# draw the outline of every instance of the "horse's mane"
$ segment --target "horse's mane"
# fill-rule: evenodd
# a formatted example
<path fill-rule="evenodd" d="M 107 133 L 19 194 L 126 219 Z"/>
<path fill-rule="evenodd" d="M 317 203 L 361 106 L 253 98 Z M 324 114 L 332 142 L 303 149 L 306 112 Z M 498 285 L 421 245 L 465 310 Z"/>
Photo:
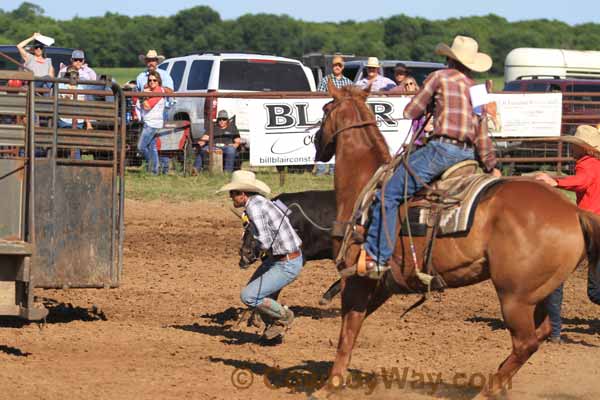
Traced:
<path fill-rule="evenodd" d="M 351 97 L 354 102 L 356 103 L 361 119 L 366 121 L 369 120 L 375 120 L 375 116 L 371 109 L 367 106 L 365 96 L 365 91 L 357 86 L 349 85 L 340 89 L 344 92 L 345 97 Z M 368 138 L 372 143 L 373 147 L 375 148 L 382 163 L 388 163 L 391 159 L 389 148 L 377 125 L 368 125 L 364 128 L 367 133 Z"/>

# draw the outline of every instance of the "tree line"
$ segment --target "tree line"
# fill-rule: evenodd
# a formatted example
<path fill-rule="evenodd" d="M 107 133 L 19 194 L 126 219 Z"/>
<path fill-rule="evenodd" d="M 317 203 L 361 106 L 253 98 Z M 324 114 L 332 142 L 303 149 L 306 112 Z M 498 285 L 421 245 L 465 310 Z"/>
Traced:
<path fill-rule="evenodd" d="M 491 74 L 502 74 L 506 54 L 515 47 L 540 47 L 591 50 L 600 48 L 600 24 L 589 23 L 572 26 L 560 21 L 543 19 L 512 22 L 494 14 L 437 20 L 397 15 L 364 22 L 347 21 L 318 23 L 299 20 L 286 15 L 260 14 L 247 14 L 233 20 L 222 20 L 218 12 L 204 5 L 182 10 L 171 16 L 161 17 L 147 15 L 131 17 L 109 12 L 103 16 L 84 18 L 76 17 L 70 20 L 56 20 L 45 15 L 45 11 L 36 4 L 25 2 L 12 11 L 0 10 L 0 44 L 16 44 L 36 31 L 55 38 L 57 46 L 85 49 L 88 60 L 92 66 L 113 67 L 129 67 L 140 66 L 138 55 L 152 48 L 169 57 L 210 50 L 249 51 L 296 58 L 310 52 L 355 54 L 361 56 L 376 56 L 382 59 L 399 59 L 429 61 L 443 61 L 432 52 L 438 42 L 450 43 L 456 34 L 471 36 L 478 40 L 481 50 L 491 55 L 494 61 Z"/>

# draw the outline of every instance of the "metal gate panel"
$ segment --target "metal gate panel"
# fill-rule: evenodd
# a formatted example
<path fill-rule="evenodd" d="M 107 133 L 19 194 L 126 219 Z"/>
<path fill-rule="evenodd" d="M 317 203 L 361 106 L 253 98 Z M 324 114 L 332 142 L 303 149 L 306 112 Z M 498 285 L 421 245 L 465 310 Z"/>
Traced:
<path fill-rule="evenodd" d="M 56 165 L 55 191 L 52 187 L 52 175 L 51 160 L 38 159 L 35 172 L 36 189 L 35 202 L 36 230 L 35 251 L 32 260 L 32 265 L 36 287 L 51 288 L 73 287 L 72 288 L 117 286 L 118 278 L 114 247 L 116 231 L 114 225 L 113 206 L 113 167 L 71 165 Z"/>
<path fill-rule="evenodd" d="M 22 226 L 24 214 L 23 206 L 24 161 L 21 159 L 10 159 L 0 159 L 0 193 L 2 193 L 2 210 L 0 213 L 0 239 L 9 240 L 20 240 L 22 236 Z"/>

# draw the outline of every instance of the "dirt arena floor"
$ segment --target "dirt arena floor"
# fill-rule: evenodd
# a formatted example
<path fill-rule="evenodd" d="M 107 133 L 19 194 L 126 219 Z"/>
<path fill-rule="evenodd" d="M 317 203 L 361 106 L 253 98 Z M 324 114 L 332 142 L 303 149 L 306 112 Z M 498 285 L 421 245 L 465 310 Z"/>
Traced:
<path fill-rule="evenodd" d="M 336 278 L 332 263 L 325 261 L 308 263 L 297 281 L 283 291 L 281 300 L 295 311 L 297 319 L 282 344 L 272 346 L 261 344 L 255 329 L 235 324 L 240 307 L 239 292 L 253 270 L 240 270 L 237 265 L 241 225 L 224 203 L 206 202 L 182 203 L 126 201 L 126 230 L 124 272 L 120 289 L 45 291 L 35 293 L 46 301 L 51 311 L 45 326 L 3 320 L 0 330 L 0 399 L 304 399 L 332 365 L 340 322 L 338 297 L 327 308 L 317 305 L 321 294 Z M 351 365 L 353 376 L 347 389 L 333 399 L 470 399 L 477 393 L 476 385 L 481 385 L 510 352 L 510 338 L 501 321 L 497 298 L 490 283 L 449 291 L 401 320 L 398 315 L 416 299 L 412 297 L 394 297 L 365 323 Z M 512 382 L 511 399 L 594 400 L 600 398 L 600 308 L 589 302 L 585 293 L 585 272 L 576 272 L 566 284 L 564 311 L 566 344 L 560 345 L 544 344 Z"/>

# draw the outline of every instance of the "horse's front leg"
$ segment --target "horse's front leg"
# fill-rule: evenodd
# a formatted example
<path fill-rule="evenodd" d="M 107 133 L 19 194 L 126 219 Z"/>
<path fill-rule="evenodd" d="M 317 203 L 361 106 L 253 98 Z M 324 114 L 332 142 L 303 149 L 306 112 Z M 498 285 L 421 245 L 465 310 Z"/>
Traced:
<path fill-rule="evenodd" d="M 347 371 L 351 358 L 353 348 L 367 313 L 367 307 L 377 286 L 377 281 L 371 279 L 352 276 L 345 279 L 342 294 L 342 324 L 340 332 L 335 361 L 329 376 L 328 385 L 313 394 L 312 399 L 319 399 L 326 398 L 329 391 L 342 388 L 348 376 Z"/>

